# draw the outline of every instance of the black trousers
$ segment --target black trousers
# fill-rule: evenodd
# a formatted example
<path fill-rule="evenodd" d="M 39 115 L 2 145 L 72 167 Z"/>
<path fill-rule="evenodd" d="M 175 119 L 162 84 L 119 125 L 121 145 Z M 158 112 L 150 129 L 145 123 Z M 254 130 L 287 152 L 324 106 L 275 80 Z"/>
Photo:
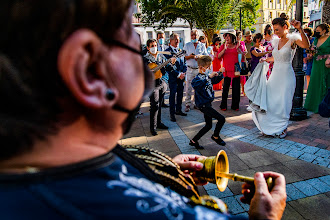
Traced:
<path fill-rule="evenodd" d="M 161 122 L 161 105 L 162 101 L 164 98 L 165 93 L 167 89 L 167 85 L 166 84 L 163 80 L 160 79 L 155 81 L 155 88 L 153 92 L 150 97 L 150 130 L 155 130 L 158 124 L 159 125 Z"/>
<path fill-rule="evenodd" d="M 200 111 L 204 113 L 204 118 L 206 123 L 204 127 L 197 133 L 193 139 L 193 141 L 197 141 L 204 135 L 212 128 L 212 118 L 214 118 L 218 120 L 216 127 L 214 131 L 213 136 L 214 136 L 218 137 L 221 129 L 225 123 L 225 117 L 219 113 L 219 112 L 214 109 L 213 109 L 211 105 L 208 105 L 206 106 L 198 108 L 200 109 Z"/>
<path fill-rule="evenodd" d="M 237 109 L 239 108 L 240 98 L 240 77 L 234 77 L 232 81 L 232 103 L 231 108 L 233 109 Z M 226 108 L 227 110 L 227 103 L 228 95 L 231 79 L 230 77 L 225 77 L 224 80 L 222 96 L 222 99 L 220 107 L 222 109 Z"/>
<path fill-rule="evenodd" d="M 181 112 L 182 110 L 182 104 L 184 85 L 184 80 L 178 79 L 177 80 L 177 81 L 173 83 L 174 82 L 169 82 L 170 92 L 169 102 L 170 104 L 170 115 L 174 116 L 175 112 Z"/>

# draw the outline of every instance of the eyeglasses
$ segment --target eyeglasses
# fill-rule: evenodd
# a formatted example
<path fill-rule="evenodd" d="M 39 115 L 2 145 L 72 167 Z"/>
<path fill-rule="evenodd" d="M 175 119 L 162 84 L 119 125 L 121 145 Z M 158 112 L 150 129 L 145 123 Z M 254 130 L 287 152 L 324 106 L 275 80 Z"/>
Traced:
<path fill-rule="evenodd" d="M 145 88 L 144 90 L 143 99 L 148 99 L 151 94 L 153 90 L 154 85 L 153 80 L 152 74 L 148 65 L 147 61 L 144 59 L 142 50 L 142 46 L 139 47 L 141 47 L 141 51 L 136 50 L 136 49 L 129 46 L 119 41 L 112 39 L 107 39 L 105 42 L 110 45 L 113 45 L 121 47 L 141 56 L 143 62 L 144 74 Z"/>

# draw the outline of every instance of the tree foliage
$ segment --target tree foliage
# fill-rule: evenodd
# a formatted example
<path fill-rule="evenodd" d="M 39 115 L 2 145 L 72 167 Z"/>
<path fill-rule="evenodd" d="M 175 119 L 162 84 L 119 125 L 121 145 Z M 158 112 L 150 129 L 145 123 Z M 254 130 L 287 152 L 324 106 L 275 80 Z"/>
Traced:
<path fill-rule="evenodd" d="M 188 22 L 191 27 L 199 28 L 203 30 L 204 34 L 211 40 L 213 34 L 221 29 L 229 23 L 231 17 L 234 21 L 234 18 L 237 14 L 237 9 L 239 12 L 239 6 L 244 11 L 247 18 L 244 24 L 248 26 L 254 24 L 257 17 L 257 11 L 260 7 L 259 0 L 186 0 L 137 0 L 143 12 L 137 15 L 146 26 L 152 26 L 156 28 L 163 29 L 172 25 L 179 18 L 183 19 Z"/>
<path fill-rule="evenodd" d="M 233 13 L 231 13 L 231 15 L 228 19 L 228 21 L 232 24 L 235 29 L 239 29 L 240 27 L 240 7 L 241 9 L 242 30 L 246 29 L 247 27 L 251 30 L 253 30 L 252 25 L 254 25 L 257 21 L 257 20 L 260 15 L 260 14 L 257 10 L 260 8 L 261 4 L 261 0 L 251 0 L 247 5 L 247 2 L 240 2 L 240 0 L 233 0 L 232 3 L 235 4 Z"/>

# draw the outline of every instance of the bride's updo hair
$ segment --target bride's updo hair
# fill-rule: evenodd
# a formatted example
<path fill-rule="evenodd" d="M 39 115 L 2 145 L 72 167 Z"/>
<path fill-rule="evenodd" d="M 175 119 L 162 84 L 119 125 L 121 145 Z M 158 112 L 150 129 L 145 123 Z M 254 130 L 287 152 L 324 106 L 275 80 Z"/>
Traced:
<path fill-rule="evenodd" d="M 281 13 L 281 14 L 279 18 L 275 18 L 272 22 L 272 25 L 278 24 L 279 25 L 282 27 L 285 25 L 287 25 L 288 29 L 290 27 L 289 18 L 285 13 Z"/>

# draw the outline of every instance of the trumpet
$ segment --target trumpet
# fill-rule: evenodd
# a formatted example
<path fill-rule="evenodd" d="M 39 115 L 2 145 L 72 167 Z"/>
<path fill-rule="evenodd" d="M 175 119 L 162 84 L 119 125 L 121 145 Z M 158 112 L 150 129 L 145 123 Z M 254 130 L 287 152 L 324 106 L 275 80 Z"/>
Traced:
<path fill-rule="evenodd" d="M 218 156 L 213 156 L 205 158 L 199 158 L 197 161 L 203 163 L 203 170 L 196 172 L 196 177 L 197 179 L 209 182 L 216 184 L 219 191 L 224 192 L 228 184 L 229 179 L 236 181 L 245 182 L 254 185 L 254 179 L 255 178 L 236 174 L 238 173 L 229 173 L 229 164 L 227 155 L 224 150 L 220 150 L 217 155 Z M 266 179 L 269 191 L 273 188 L 273 181 L 271 177 Z"/>

